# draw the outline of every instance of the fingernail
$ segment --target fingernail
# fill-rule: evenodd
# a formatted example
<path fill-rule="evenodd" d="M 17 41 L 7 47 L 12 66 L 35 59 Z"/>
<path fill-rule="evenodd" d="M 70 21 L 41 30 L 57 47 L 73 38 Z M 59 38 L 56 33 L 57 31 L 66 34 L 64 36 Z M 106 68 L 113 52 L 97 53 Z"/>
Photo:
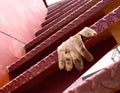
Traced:
<path fill-rule="evenodd" d="M 94 60 L 94 58 L 91 54 L 88 58 L 89 63 L 90 62 Z"/>
<path fill-rule="evenodd" d="M 70 62 L 66 62 L 66 69 L 67 71 L 71 71 L 73 67 L 72 63 Z"/>
<path fill-rule="evenodd" d="M 79 71 L 83 70 L 84 67 L 82 62 L 79 61 L 81 60 L 76 59 L 75 62 L 75 68 Z"/>

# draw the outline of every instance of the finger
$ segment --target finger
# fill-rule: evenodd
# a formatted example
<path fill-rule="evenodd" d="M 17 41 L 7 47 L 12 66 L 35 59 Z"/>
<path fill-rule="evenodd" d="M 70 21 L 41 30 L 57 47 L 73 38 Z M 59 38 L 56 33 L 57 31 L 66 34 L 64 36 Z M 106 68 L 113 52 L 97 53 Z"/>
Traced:
<path fill-rule="evenodd" d="M 70 52 L 66 52 L 64 58 L 65 56 L 65 67 L 67 71 L 71 71 L 73 68 L 72 58 Z"/>
<path fill-rule="evenodd" d="M 77 51 L 72 51 L 71 54 L 73 63 L 75 67 L 78 71 L 81 71 L 84 67 L 82 57 Z"/>
<path fill-rule="evenodd" d="M 93 61 L 94 58 L 93 57 L 91 53 L 90 53 L 84 46 L 80 48 L 80 53 L 86 60 L 90 62 Z"/>
<path fill-rule="evenodd" d="M 86 59 L 88 60 L 86 61 L 92 61 L 94 59 L 92 55 L 86 48 L 82 40 L 81 36 L 77 37 L 76 37 L 79 43 L 76 43 L 75 47 L 76 49 L 80 54 L 81 55 Z"/>
<path fill-rule="evenodd" d="M 58 58 L 58 65 L 60 70 L 64 69 L 65 65 L 65 57 L 64 59 L 65 53 L 65 47 L 64 42 L 62 45 L 57 48 Z"/>
<path fill-rule="evenodd" d="M 80 38 L 79 35 L 76 35 L 70 38 L 71 39 L 72 47 L 70 48 L 71 50 L 70 54 L 71 53 L 73 63 L 75 67 L 78 71 L 81 71 L 84 67 L 82 58 L 79 52 L 76 48 L 76 46 L 81 46 L 81 40 L 78 38 Z"/>
<path fill-rule="evenodd" d="M 76 46 L 76 50 L 79 51 L 80 55 L 84 57 L 86 60 L 90 62 L 94 60 L 92 59 L 94 59 L 92 55 L 86 48 L 82 46 L 83 47 Z"/>

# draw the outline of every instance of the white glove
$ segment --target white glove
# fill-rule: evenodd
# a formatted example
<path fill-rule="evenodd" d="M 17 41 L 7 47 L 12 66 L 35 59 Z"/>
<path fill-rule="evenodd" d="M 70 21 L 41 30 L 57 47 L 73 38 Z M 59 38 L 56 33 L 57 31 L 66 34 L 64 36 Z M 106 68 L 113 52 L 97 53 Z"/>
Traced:
<path fill-rule="evenodd" d="M 59 70 L 60 68 L 61 70 L 65 68 L 67 71 L 71 71 L 73 67 L 73 64 L 78 71 L 79 71 L 83 69 L 84 67 L 83 61 L 82 58 L 83 56 L 86 60 L 87 58 L 87 61 L 92 61 L 93 59 L 93 57 L 86 48 L 82 40 L 81 36 L 89 38 L 94 36 L 98 34 L 93 30 L 87 27 L 85 27 L 85 28 L 75 35 L 71 37 L 60 45 L 57 49 L 58 55 Z"/>

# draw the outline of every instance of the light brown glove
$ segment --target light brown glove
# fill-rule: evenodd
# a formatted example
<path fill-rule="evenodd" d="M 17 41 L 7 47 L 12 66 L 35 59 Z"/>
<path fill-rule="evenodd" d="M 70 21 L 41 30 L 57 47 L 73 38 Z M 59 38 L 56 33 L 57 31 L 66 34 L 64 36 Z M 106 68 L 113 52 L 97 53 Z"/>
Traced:
<path fill-rule="evenodd" d="M 98 34 L 93 30 L 87 27 L 85 27 L 85 28 L 75 35 L 71 37 L 60 45 L 57 49 L 58 55 L 58 59 L 59 69 L 61 69 L 61 70 L 65 68 L 67 71 L 71 71 L 73 67 L 73 65 L 74 65 L 76 69 L 80 71 L 81 70 L 84 68 L 82 57 L 83 57 L 89 61 L 92 61 L 93 59 L 93 57 L 86 48 L 82 40 L 81 36 L 89 38 L 94 36 Z"/>

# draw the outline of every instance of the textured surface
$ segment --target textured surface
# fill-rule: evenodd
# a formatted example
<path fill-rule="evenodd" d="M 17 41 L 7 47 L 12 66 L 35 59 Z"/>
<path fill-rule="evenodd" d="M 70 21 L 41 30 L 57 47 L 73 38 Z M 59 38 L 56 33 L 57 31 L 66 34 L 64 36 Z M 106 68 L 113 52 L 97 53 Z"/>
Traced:
<path fill-rule="evenodd" d="M 65 72 L 67 73 L 63 72 L 62 73 L 59 69 L 58 72 L 57 69 L 58 69 L 57 62 L 57 53 L 56 51 L 52 53 L 36 64 L 14 79 L 6 85 L 0 89 L 0 93 L 7 93 L 16 90 L 16 91 L 12 93 L 26 93 L 26 90 L 30 92 L 27 93 L 34 93 L 32 92 L 40 93 L 38 92 L 45 93 L 52 93 L 56 93 L 55 91 L 59 91 L 57 93 L 61 93 L 66 87 L 67 86 L 73 82 L 73 80 L 77 79 L 79 75 L 80 76 L 83 73 L 90 67 L 101 57 L 107 52 L 116 44 L 114 39 L 113 38 L 109 38 L 103 42 L 100 43 L 92 49 L 91 50 L 92 53 L 95 58 L 94 62 L 89 63 L 85 62 L 85 69 L 81 72 L 72 71 L 71 73 Z M 52 77 L 51 79 L 48 78 L 47 80 L 44 78 L 50 74 L 51 74 L 53 75 L 50 77 Z M 47 81 L 43 82 L 42 82 L 35 86 L 35 83 L 37 83 L 44 79 Z M 55 71 L 56 69 L 57 73 L 56 71 L 57 77 L 56 75 L 54 76 L 55 73 L 53 74 L 52 73 Z M 40 84 L 44 85 L 44 82 L 46 85 L 44 87 L 40 86 Z M 100 48 L 102 48 L 101 50 L 102 52 L 98 54 Z M 107 46 L 103 43 L 105 43 L 110 46 L 108 47 L 104 47 Z M 50 89 L 51 90 L 46 90 L 46 88 L 47 87 L 50 88 Z M 65 84 L 64 82 L 69 82 Z M 61 77 L 63 77 L 62 81 L 61 78 Z M 53 77 L 56 78 L 54 80 Z M 56 88 L 53 87 L 57 86 L 56 87 Z M 33 87 L 33 89 L 30 88 Z M 53 81 L 56 80 L 55 82 Z M 66 80 L 65 78 L 66 76 Z M 69 80 L 68 78 L 69 76 Z M 70 81 L 71 79 L 71 83 Z"/>
<path fill-rule="evenodd" d="M 96 73 L 96 74 L 85 80 L 80 84 L 71 90 L 64 92 L 65 93 L 80 93 L 78 92 L 85 93 L 99 93 L 103 92 L 108 93 L 114 93 L 114 92 L 119 90 L 120 88 L 120 78 L 119 80 L 120 76 L 120 60 L 119 62 L 115 62 L 115 63 L 105 68 L 104 68 L 100 71 Z"/>
<path fill-rule="evenodd" d="M 70 15 L 71 13 L 80 7 L 83 6 L 83 4 L 85 4 L 85 2 L 87 2 L 87 0 L 83 0 L 81 1 L 81 0 L 79 0 L 75 2 L 68 6 L 68 7 L 65 7 L 65 8 L 58 12 L 53 15 L 47 19 L 46 19 L 46 21 L 42 23 L 42 26 L 44 26 L 51 22 L 51 21 L 56 20 L 56 18 L 58 19 L 59 18 L 58 22 L 60 19 L 64 18 L 65 16 Z M 62 16 L 64 14 L 64 16 Z M 37 32 L 36 35 L 37 35 Z M 89 5 L 88 5 L 89 6 Z M 60 18 L 59 17 L 60 17 Z"/>
<path fill-rule="evenodd" d="M 117 63 L 113 64 L 113 68 L 115 69 L 110 68 L 112 67 L 108 67 L 109 69 L 104 68 L 106 69 L 104 69 L 94 76 L 93 77 L 95 78 L 90 77 L 92 78 L 92 80 L 90 79 L 92 81 L 89 81 L 89 79 L 85 81 L 78 87 L 77 86 L 73 86 L 73 90 L 71 91 L 66 91 L 63 93 L 74 93 L 81 92 L 94 93 L 92 92 L 97 93 L 101 93 L 102 91 L 106 93 L 112 93 L 120 89 L 120 85 L 119 82 L 120 82 L 118 78 L 120 78 L 120 73 L 118 72 L 119 70 L 118 68 L 120 67 L 116 66 L 120 64 L 120 62 Z M 98 31 L 100 31 L 98 30 L 102 28 L 101 27 L 104 27 L 101 29 L 105 30 L 104 29 L 108 28 L 109 25 L 114 23 L 117 19 L 118 22 L 120 18 L 120 7 L 119 7 L 111 13 L 105 16 L 104 18 L 100 19 L 101 24 L 100 24 L 97 22 L 91 26 L 91 28 L 96 29 Z M 116 73 L 113 75 L 117 75 L 113 77 L 115 78 L 109 79 L 112 77 L 106 73 L 111 70 L 111 73 Z M 93 88 L 89 89 L 91 85 L 92 87 L 93 83 L 97 85 L 94 85 L 95 88 L 91 87 Z M 100 86 L 96 88 L 95 86 Z M 103 77 L 104 76 L 106 75 L 106 77 Z M 101 81 L 102 83 L 102 84 L 100 83 Z M 101 79 L 102 76 L 103 78 Z M 107 19 L 107 23 L 106 21 Z M 102 24 L 102 26 L 100 25 Z M 105 80 L 106 79 L 108 80 Z"/>
<path fill-rule="evenodd" d="M 48 14 L 51 13 L 57 9 L 64 6 L 66 4 L 72 0 L 63 0 L 58 2 L 57 2 L 51 5 L 49 5 L 48 10 Z"/>
<path fill-rule="evenodd" d="M 52 12 L 49 13 L 49 11 L 47 16 L 46 19 L 47 19 L 58 12 L 65 8 L 69 6 L 73 3 L 77 1 L 76 0 L 72 0 L 67 3 L 63 4 L 63 6 L 56 9 Z"/>
<path fill-rule="evenodd" d="M 27 43 L 33 39 L 34 35 L 34 31 L 42 29 L 41 28 L 40 23 L 42 23 L 43 22 L 47 12 L 47 9 L 42 1 L 43 0 L 35 0 L 33 3 L 33 0 L 14 0 L 10 1 L 6 0 L 0 0 L 0 13 L 1 11 L 0 20 L 0 56 L 0 87 L 5 84 L 5 83 L 9 81 L 8 72 L 7 74 L 6 68 L 9 64 L 10 65 L 25 54 L 25 50 L 23 46 Z"/>
<path fill-rule="evenodd" d="M 8 84 L 6 85 L 1 89 L 0 88 L 0 93 L 7 93 L 13 91 L 17 89 L 21 89 L 19 90 L 23 89 L 24 90 L 23 86 L 24 87 L 27 87 L 23 85 L 25 85 L 32 80 L 37 76 L 43 77 L 38 79 L 41 80 L 46 77 L 46 75 L 49 75 L 50 73 L 48 74 L 48 72 L 55 71 L 57 68 L 56 64 L 57 60 L 57 55 L 56 51 L 54 52 L 53 53 L 49 55 L 45 58 L 33 66 L 29 69 L 27 70 L 23 73 L 14 79 Z M 111 17 L 109 13 L 109 17 L 107 16 L 106 16 L 99 21 L 94 24 L 91 26 L 89 26 L 98 32 L 101 31 L 99 32 L 104 32 L 104 30 L 105 30 L 111 25 L 117 22 L 119 18 L 119 11 L 120 11 L 118 8 L 117 10 L 112 12 Z M 95 45 L 92 42 L 92 44 L 90 43 L 89 45 L 89 39 L 87 44 L 86 42 L 87 47 L 89 48 Z M 25 59 L 26 61 L 27 57 L 32 56 L 32 55 L 28 53 L 26 57 L 22 59 L 24 63 L 25 61 L 26 63 Z M 104 40 L 107 38 L 109 38 L 105 36 L 107 35 L 105 35 L 101 34 L 104 35 L 100 37 L 106 37 L 101 39 Z M 51 71 L 48 69 L 52 68 L 52 70 Z M 29 87 L 33 86 L 29 84 Z M 38 52 L 36 51 L 38 50 L 34 51 L 34 52 Z M 19 66 L 18 62 L 17 65 Z M 16 66 L 16 65 L 17 64 L 13 65 Z M 50 92 L 53 93 L 55 92 Z M 32 60 L 34 60 L 33 58 Z M 55 69 L 54 67 L 55 65 Z M 22 91 L 21 93 L 23 93 Z M 24 93 L 26 93 L 25 91 Z M 45 93 L 44 91 L 43 93 Z M 45 74 L 42 74 L 43 73 Z"/>
<path fill-rule="evenodd" d="M 83 1 L 80 3 L 78 4 L 80 5 L 73 7 L 75 8 L 70 9 L 70 10 L 59 17 L 55 19 L 51 22 L 45 26 L 39 31 L 35 34 L 40 35 L 37 37 L 32 41 L 28 43 L 25 47 L 26 51 L 28 51 L 35 47 L 35 46 L 39 44 L 46 39 L 56 32 L 60 29 L 66 25 L 74 19 L 84 12 L 92 6 L 97 2 L 100 0 L 95 0 L 87 2 L 85 5 L 81 5 L 84 4 L 86 1 L 87 0 Z M 76 10 L 74 9 L 79 8 Z"/>
<path fill-rule="evenodd" d="M 52 66 L 52 65 L 56 64 L 57 60 L 57 52 L 56 51 L 54 52 L 39 62 L 26 71 L 22 74 L 20 75 L 12 81 L 11 81 L 13 85 L 15 81 L 15 79 L 17 83 L 14 84 L 18 84 L 15 86 L 19 86 L 18 87 L 22 85 L 32 79 L 36 76 Z M 117 9 L 113 11 L 109 14 L 104 17 L 99 21 L 97 22 L 95 23 L 97 24 L 92 25 L 91 28 L 94 26 L 94 29 L 96 25 L 97 26 L 99 27 L 99 26 L 103 26 L 102 27 L 98 29 L 98 33 L 100 29 L 101 32 L 103 29 L 104 28 L 104 29 L 108 28 L 109 26 L 115 22 L 117 22 L 119 18 L 119 14 L 117 13 L 120 13 L 119 10 L 120 12 L 120 8 L 118 7 Z M 112 17 L 114 20 L 113 19 L 110 23 L 109 20 L 105 20 L 106 18 L 110 18 L 113 13 L 114 13 L 114 17 L 116 15 L 118 16 L 116 18 Z M 105 19 L 104 24 L 109 22 L 109 24 L 106 28 L 103 27 L 106 26 L 102 24 L 104 23 L 100 21 L 103 20 L 104 18 L 104 21 Z M 8 86 L 3 88 L 5 92 L 6 91 L 7 91 Z M 12 91 L 13 90 L 15 89 L 10 88 L 12 89 L 8 89 Z M 100 25 L 98 26 L 98 23 Z M 10 83 L 9 85 L 11 85 Z M 23 81 L 20 81 L 21 80 Z"/>
<path fill-rule="evenodd" d="M 57 46 L 59 42 L 59 45 L 64 40 L 68 38 L 69 38 L 69 36 L 74 34 L 78 32 L 80 30 L 75 31 L 75 30 L 73 31 L 71 31 L 77 27 L 79 27 L 79 29 L 83 27 L 83 26 L 88 24 L 88 21 L 87 23 L 83 23 L 88 20 L 89 20 L 90 16 L 92 20 L 92 18 L 96 16 L 93 15 L 97 12 L 98 12 L 107 5 L 111 3 L 110 2 L 113 0 L 104 0 L 100 2 L 95 6 L 94 6 L 88 10 L 83 14 L 78 17 L 58 31 L 53 35 L 40 44 L 29 52 L 15 63 L 16 64 L 13 64 L 8 68 L 10 72 L 19 73 L 19 70 L 25 69 L 23 70 L 28 69 L 25 67 L 32 65 L 37 62 L 40 58 L 41 57 L 46 53 L 46 55 L 48 51 L 50 54 L 50 50 L 53 49 L 55 49 L 55 44 L 53 46 L 53 42 L 54 44 L 55 42 Z M 21 68 L 21 69 L 19 68 L 20 66 Z M 19 69 L 18 71 L 16 70 Z M 46 49 L 47 51 L 45 51 Z M 27 65 L 24 65 L 25 64 Z"/>

